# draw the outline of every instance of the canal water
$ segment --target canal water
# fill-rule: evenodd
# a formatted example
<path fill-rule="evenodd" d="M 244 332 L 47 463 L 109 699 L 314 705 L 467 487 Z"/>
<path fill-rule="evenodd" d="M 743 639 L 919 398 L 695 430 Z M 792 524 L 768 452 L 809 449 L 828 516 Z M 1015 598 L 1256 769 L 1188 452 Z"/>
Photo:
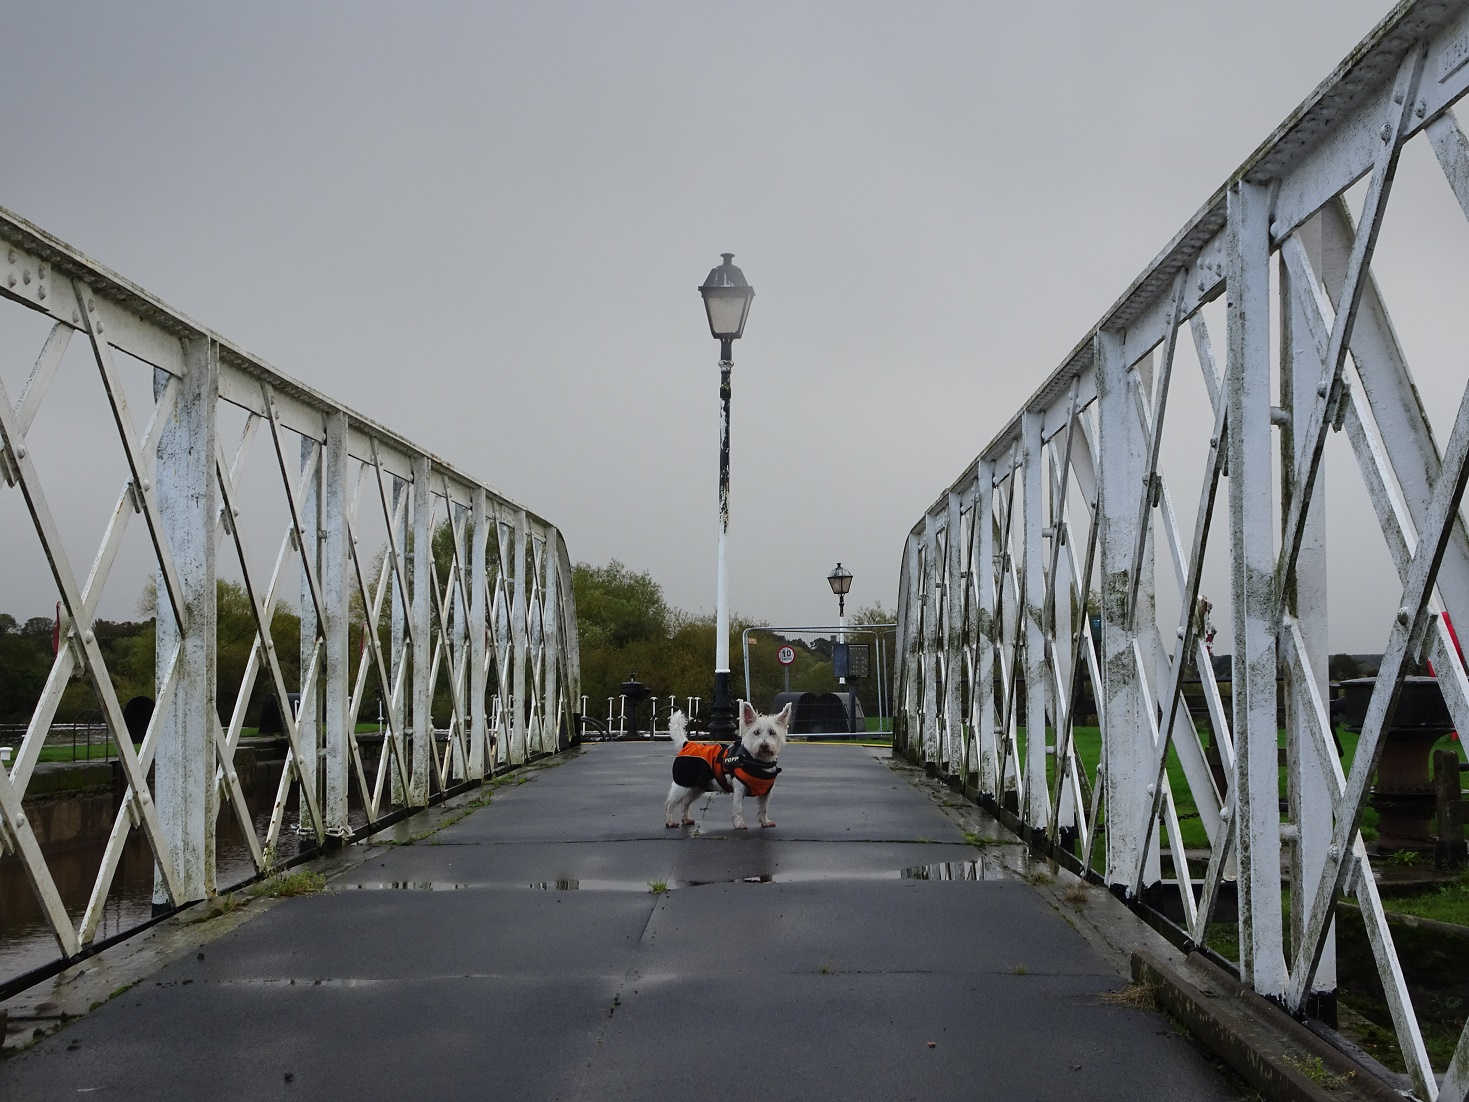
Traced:
<path fill-rule="evenodd" d="M 53 879 L 75 927 L 80 920 L 92 892 L 120 795 L 103 791 L 61 796 L 25 805 L 35 827 Z M 0 856 L 0 983 L 57 960 L 62 955 L 22 864 L 16 855 Z M 98 940 L 131 930 L 150 918 L 155 867 L 152 852 L 141 829 L 133 828 L 126 843 L 98 929 Z M 224 800 L 219 813 L 216 852 L 216 882 L 221 893 L 248 880 L 257 873 L 231 806 Z M 283 762 L 261 762 L 246 792 L 257 838 L 264 840 Z M 314 843 L 312 836 L 297 834 L 297 799 L 292 794 L 276 852 L 286 861 Z M 366 824 L 366 814 L 354 801 L 349 818 L 354 830 Z"/>

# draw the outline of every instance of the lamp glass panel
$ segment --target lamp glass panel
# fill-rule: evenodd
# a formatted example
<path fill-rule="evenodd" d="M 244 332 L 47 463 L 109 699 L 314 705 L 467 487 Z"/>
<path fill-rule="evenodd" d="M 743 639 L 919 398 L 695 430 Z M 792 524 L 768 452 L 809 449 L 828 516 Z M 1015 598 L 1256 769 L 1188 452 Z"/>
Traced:
<path fill-rule="evenodd" d="M 715 336 L 725 338 L 734 338 L 740 335 L 747 306 L 747 299 L 743 293 L 726 294 L 708 293 L 705 300 L 711 331 Z"/>

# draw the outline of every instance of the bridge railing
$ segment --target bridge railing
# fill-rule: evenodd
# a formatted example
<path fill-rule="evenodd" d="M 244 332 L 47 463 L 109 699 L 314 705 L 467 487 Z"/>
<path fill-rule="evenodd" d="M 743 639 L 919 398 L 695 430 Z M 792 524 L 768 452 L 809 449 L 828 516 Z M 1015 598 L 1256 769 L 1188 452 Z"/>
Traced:
<path fill-rule="evenodd" d="M 82 952 L 97 937 L 129 839 L 142 836 L 154 867 L 154 904 L 184 904 L 217 891 L 217 840 L 227 832 L 249 853 L 244 876 L 278 867 L 293 850 L 354 838 L 396 809 L 425 806 L 434 794 L 565 745 L 581 692 L 576 623 L 566 543 L 553 524 L 420 446 L 265 364 L 22 219 L 0 210 L 0 307 L 6 338 L 35 358 L 24 386 L 0 372 L 0 472 L 12 493 L 5 506 L 12 571 L 25 543 L 39 551 L 33 585 L 50 580 L 60 613 L 55 658 L 8 769 L 0 769 L 0 861 L 18 863 L 63 958 Z M 57 712 L 77 694 L 90 697 L 117 746 L 122 794 L 89 888 L 77 897 L 60 887 L 26 800 Z M 100 612 L 132 604 L 142 578 L 153 579 L 152 718 L 119 699 L 118 650 L 104 654 Z M 236 767 L 264 692 L 285 742 L 284 766 L 247 786 Z M 51 609 L 50 594 L 27 593 L 25 603 Z"/>
<path fill-rule="evenodd" d="M 1443 440 L 1436 437 L 1371 267 L 1401 154 L 1414 143 L 1430 146 L 1461 209 L 1469 215 L 1469 146 L 1450 109 L 1469 86 L 1469 4 L 1409 2 L 1399 6 L 1207 202 L 910 530 L 900 567 L 897 745 L 1010 815 L 1021 830 L 1075 854 L 1087 871 L 1127 897 L 1171 915 L 1181 940 L 1199 947 L 1238 916 L 1237 967 L 1245 983 L 1296 1012 L 1332 1006 L 1338 985 L 1333 916 L 1340 895 L 1355 896 L 1404 1066 L 1420 1098 L 1462 1098 L 1469 1084 L 1469 1032 L 1435 1070 L 1359 827 L 1408 665 L 1426 662 L 1457 731 L 1469 731 L 1469 682 L 1445 612 L 1469 625 L 1469 545 L 1459 508 L 1469 470 L 1469 394 Z M 1371 594 L 1327 587 L 1328 527 L 1343 544 L 1384 541 L 1382 663 L 1356 744 L 1339 746 L 1328 704 L 1328 625 Z M 1229 580 L 1220 650 L 1233 652 L 1228 705 L 1216 672 L 1203 584 L 1211 572 Z M 1356 505 L 1329 519 L 1324 455 L 1358 478 Z"/>

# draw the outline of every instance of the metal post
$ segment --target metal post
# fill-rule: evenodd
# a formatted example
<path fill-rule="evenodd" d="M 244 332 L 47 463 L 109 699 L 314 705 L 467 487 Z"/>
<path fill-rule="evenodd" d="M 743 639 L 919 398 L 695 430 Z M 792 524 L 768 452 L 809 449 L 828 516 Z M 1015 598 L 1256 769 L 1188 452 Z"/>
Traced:
<path fill-rule="evenodd" d="M 922 761 L 939 765 L 937 678 L 936 667 L 940 659 L 938 623 L 940 612 L 943 569 L 938 546 L 938 523 L 933 514 L 925 516 L 922 564 L 918 591 L 922 620 L 920 640 L 921 654 L 921 699 L 920 722 Z"/>
<path fill-rule="evenodd" d="M 158 441 L 156 475 L 159 514 L 182 589 L 184 624 L 181 629 L 166 598 L 157 600 L 155 645 L 160 690 L 169 658 L 178 647 L 176 684 L 164 717 L 155 759 L 155 796 L 164 838 L 172 857 L 178 893 L 174 903 L 201 899 L 214 893 L 217 793 L 215 784 L 216 672 L 216 619 L 215 520 L 218 509 L 218 485 L 215 472 L 218 351 L 214 341 L 195 337 L 185 344 L 184 372 L 175 409 Z M 154 905 L 169 906 L 169 892 L 161 874 L 155 872 Z M 155 396 L 161 394 L 169 376 L 155 371 Z M 158 594 L 166 593 L 166 580 L 159 576 Z"/>
<path fill-rule="evenodd" d="M 549 753 L 562 748 L 563 736 L 560 725 L 562 640 L 561 633 L 561 580 L 559 559 L 551 540 L 547 539 L 545 551 L 544 586 L 542 597 L 543 616 L 544 706 L 542 720 L 543 738 Z"/>
<path fill-rule="evenodd" d="M 970 705 L 970 722 L 975 734 L 979 794 L 999 799 L 1001 794 L 996 791 L 999 773 L 994 688 L 994 665 L 996 636 L 995 533 L 993 512 L 994 482 L 994 462 L 982 459 L 977 465 L 975 500 L 971 522 L 975 532 L 975 558 L 969 565 L 977 580 L 978 596 L 975 637 L 976 659 L 976 682 Z"/>
<path fill-rule="evenodd" d="M 1291 887 L 1291 942 L 1298 945 L 1304 934 L 1312 889 L 1322 873 L 1333 825 L 1332 800 L 1334 781 L 1330 763 L 1322 759 L 1320 741 L 1310 736 L 1315 723 L 1308 686 L 1300 683 L 1298 670 L 1287 670 L 1287 779 L 1290 819 L 1297 824 L 1297 837 L 1287 856 Z M 1310 298 L 1303 298 L 1287 265 L 1281 265 L 1279 287 L 1281 307 L 1281 406 L 1288 415 L 1280 432 L 1282 501 L 1288 503 L 1295 492 L 1295 473 L 1309 444 L 1295 426 L 1306 426 L 1323 368 L 1303 312 Z M 1329 700 L 1324 470 L 1317 475 L 1317 490 L 1306 512 L 1296 571 L 1282 598 L 1304 644 L 1304 659 L 1321 701 Z M 1336 961 L 1334 928 L 1327 938 L 1312 985 L 1315 1013 L 1335 1024 Z M 1296 231 L 1329 289 L 1339 288 L 1344 265 L 1324 263 L 1321 216 Z"/>
<path fill-rule="evenodd" d="M 1046 774 L 1047 746 L 1046 727 L 1049 673 L 1046 661 L 1046 643 L 1043 616 L 1046 588 L 1043 533 L 1046 520 L 1042 495 L 1044 469 L 1040 412 L 1027 409 L 1022 415 L 1022 466 L 1020 471 L 1024 525 L 1024 541 L 1025 605 L 1024 609 L 1026 702 L 1026 751 L 1024 785 L 1026 824 L 1039 835 L 1049 822 L 1050 798 Z"/>
<path fill-rule="evenodd" d="M 432 532 L 430 522 L 431 498 L 429 486 L 430 464 L 426 456 L 418 455 L 413 458 L 413 493 L 412 606 L 412 765 L 408 802 L 410 806 L 423 807 L 428 803 L 430 766 L 433 752 L 432 689 L 430 684 L 431 588 L 435 584 L 431 546 Z"/>
<path fill-rule="evenodd" d="M 721 340 L 720 383 L 720 443 L 718 472 L 716 576 L 716 648 L 713 702 L 710 715 L 709 732 L 712 740 L 729 741 L 734 738 L 736 729 L 733 702 L 730 694 L 729 625 L 726 544 L 729 520 L 731 401 L 731 377 L 732 371 L 731 340 Z"/>
<path fill-rule="evenodd" d="M 965 585 L 963 562 L 964 545 L 962 500 L 959 494 L 951 490 L 947 496 L 947 508 L 944 604 L 944 683 L 943 687 L 944 771 L 948 775 L 958 774 L 963 782 L 966 760 L 960 686 L 964 675 L 963 646 L 963 616 Z"/>
<path fill-rule="evenodd" d="M 837 640 L 839 644 L 844 646 L 846 642 L 846 637 L 845 628 L 846 624 L 845 615 L 845 594 L 838 594 L 839 605 L 838 634 Z M 845 686 L 846 682 L 846 676 L 841 676 L 837 679 L 839 685 Z"/>
<path fill-rule="evenodd" d="M 471 728 L 469 774 L 472 780 L 482 779 L 485 774 L 488 739 L 486 708 L 487 677 L 486 634 L 487 611 L 486 568 L 488 553 L 487 503 L 483 487 L 474 489 L 471 510 L 472 537 L 466 581 L 470 588 L 469 707 Z"/>
<path fill-rule="evenodd" d="M 1228 442 L 1233 602 L 1233 728 L 1236 746 L 1238 888 L 1241 979 L 1262 996 L 1283 996 L 1286 982 L 1280 902 L 1280 829 L 1276 710 L 1277 688 L 1276 648 L 1273 624 L 1276 557 L 1271 494 L 1269 303 L 1269 191 L 1263 186 L 1242 182 L 1229 190 L 1227 248 L 1228 355 L 1225 387 L 1229 424 Z"/>
<path fill-rule="evenodd" d="M 528 664 L 527 602 L 527 588 L 529 584 L 527 561 L 529 535 L 527 514 L 522 510 L 518 512 L 515 532 L 513 574 L 513 595 L 510 612 L 513 647 L 512 699 L 513 707 L 510 722 L 511 764 L 520 764 L 527 760 L 527 713 L 526 700 Z"/>
<path fill-rule="evenodd" d="M 351 728 L 350 701 L 352 686 L 349 640 L 347 497 L 349 493 L 347 473 L 347 415 L 339 409 L 326 418 L 326 441 L 322 458 L 321 500 L 325 537 L 321 547 L 321 577 L 326 667 L 325 726 L 325 829 L 328 835 L 339 839 L 351 836 L 348 814 Z"/>
<path fill-rule="evenodd" d="M 320 665 L 315 684 L 308 686 L 305 680 L 315 657 L 321 626 L 318 622 L 309 579 L 303 569 L 299 582 L 299 667 L 297 721 L 298 743 L 301 752 L 300 771 L 303 787 L 307 787 L 319 799 L 321 792 L 319 769 L 321 742 L 321 726 L 319 720 L 322 707 Z M 320 572 L 320 534 L 322 528 L 321 495 L 322 468 L 319 441 L 303 435 L 300 441 L 301 471 L 310 473 L 301 486 L 300 533 L 302 557 L 310 560 L 318 577 Z M 304 801 L 298 802 L 298 834 L 316 834 Z"/>
<path fill-rule="evenodd" d="M 1146 444 L 1138 421 L 1120 334 L 1101 329 L 1096 336 L 1096 371 L 1099 419 L 1098 502 L 1101 562 L 1103 722 L 1102 764 L 1107 815 L 1105 874 L 1108 885 L 1131 892 L 1146 838 L 1156 829 L 1150 818 L 1153 749 L 1146 692 L 1142 679 L 1137 630 L 1127 607 L 1133 556 L 1137 540 L 1137 506 L 1146 467 Z M 1144 890 L 1162 879 L 1157 846 L 1149 846 L 1141 884 Z"/>

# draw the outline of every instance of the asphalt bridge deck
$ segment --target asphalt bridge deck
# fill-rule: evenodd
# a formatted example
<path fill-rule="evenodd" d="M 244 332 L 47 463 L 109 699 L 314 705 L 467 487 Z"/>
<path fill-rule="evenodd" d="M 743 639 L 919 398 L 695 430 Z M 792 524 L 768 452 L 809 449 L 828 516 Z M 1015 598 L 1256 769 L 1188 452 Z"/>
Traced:
<path fill-rule="evenodd" d="M 888 766 L 885 749 L 792 745 L 771 803 L 776 829 L 732 830 L 727 796 L 696 803 L 697 827 L 669 831 L 661 823 L 671 749 L 665 744 L 599 744 L 496 790 L 489 804 L 415 845 L 374 845 L 321 893 L 279 902 L 0 1066 L 0 1095 L 9 1100 L 74 1096 L 202 1098 L 588 1098 L 913 1099 L 1235 1098 L 1237 1090 L 1159 1014 L 1104 999 L 1127 982 L 1040 893 L 1004 868 L 994 848 L 973 848 L 935 800 Z"/>

